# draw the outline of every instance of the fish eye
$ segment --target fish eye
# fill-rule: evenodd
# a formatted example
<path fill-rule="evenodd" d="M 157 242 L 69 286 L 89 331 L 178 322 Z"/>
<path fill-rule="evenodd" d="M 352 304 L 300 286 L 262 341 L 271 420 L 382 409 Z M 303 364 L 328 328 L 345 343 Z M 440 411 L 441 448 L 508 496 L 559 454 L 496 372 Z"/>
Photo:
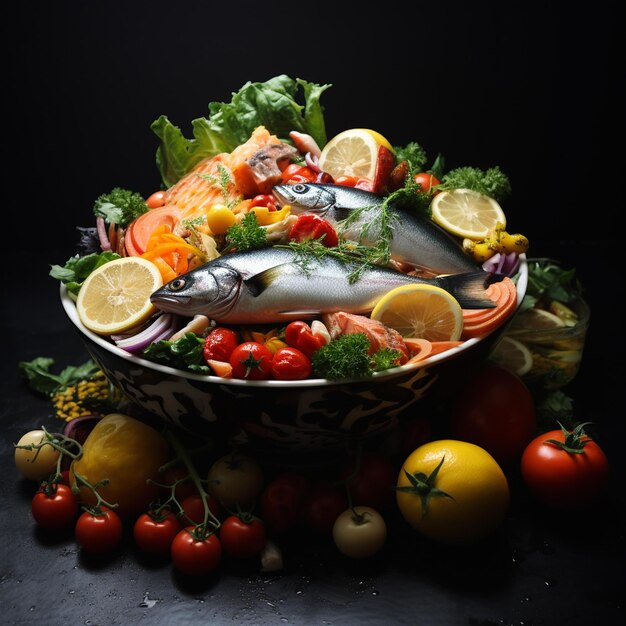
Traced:
<path fill-rule="evenodd" d="M 301 183 L 297 183 L 292 186 L 292 190 L 296 193 L 300 193 L 301 194 L 306 192 L 308 188 L 305 184 Z"/>
<path fill-rule="evenodd" d="M 178 291 L 184 288 L 186 284 L 186 281 L 182 278 L 176 278 L 169 283 L 169 289 L 172 291 Z"/>

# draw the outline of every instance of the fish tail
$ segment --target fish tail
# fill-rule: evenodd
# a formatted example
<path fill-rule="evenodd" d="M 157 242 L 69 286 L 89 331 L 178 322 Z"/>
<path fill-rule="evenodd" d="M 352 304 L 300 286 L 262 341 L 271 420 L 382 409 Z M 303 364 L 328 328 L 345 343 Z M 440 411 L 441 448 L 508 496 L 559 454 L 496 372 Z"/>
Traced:
<path fill-rule="evenodd" d="M 442 276 L 437 277 L 435 280 L 436 285 L 446 290 L 458 301 L 462 308 L 471 309 L 493 308 L 495 304 L 486 294 L 486 289 L 490 284 L 501 281 L 505 275 L 497 274 L 490 274 L 482 270 L 480 271 Z"/>

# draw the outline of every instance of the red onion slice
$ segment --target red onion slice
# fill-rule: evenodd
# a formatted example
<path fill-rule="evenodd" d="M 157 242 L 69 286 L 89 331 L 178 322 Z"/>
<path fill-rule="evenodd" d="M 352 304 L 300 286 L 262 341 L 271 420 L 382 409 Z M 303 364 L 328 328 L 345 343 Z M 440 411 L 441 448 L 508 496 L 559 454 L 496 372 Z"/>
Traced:
<path fill-rule="evenodd" d="M 136 352 L 140 351 L 148 345 L 171 335 L 174 331 L 173 315 L 169 313 L 165 313 L 160 316 L 150 325 L 144 330 L 138 334 L 115 341 L 117 346 L 129 352 Z"/>
<path fill-rule="evenodd" d="M 106 226 L 104 218 L 101 216 L 96 217 L 96 223 L 98 236 L 101 248 L 104 251 L 109 251 L 112 249 L 111 244 L 106 231 Z"/>

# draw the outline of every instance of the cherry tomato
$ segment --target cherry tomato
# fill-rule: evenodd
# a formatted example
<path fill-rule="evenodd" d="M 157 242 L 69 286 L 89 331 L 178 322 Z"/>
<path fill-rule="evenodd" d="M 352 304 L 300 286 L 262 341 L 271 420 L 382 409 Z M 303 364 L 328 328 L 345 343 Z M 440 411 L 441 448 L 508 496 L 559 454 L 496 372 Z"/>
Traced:
<path fill-rule="evenodd" d="M 271 194 L 259 194 L 253 198 L 250 204 L 250 208 L 255 207 L 265 207 L 272 211 L 276 211 L 276 198 Z"/>
<path fill-rule="evenodd" d="M 123 534 L 123 526 L 119 515 L 114 511 L 106 507 L 102 506 L 99 512 L 86 511 L 80 515 L 76 524 L 75 531 L 75 536 L 78 543 L 84 551 L 95 553 L 102 553 L 110 551 L 120 544 Z"/>
<path fill-rule="evenodd" d="M 321 217 L 312 213 L 305 213 L 300 215 L 291 227 L 288 234 L 288 240 L 299 242 L 314 239 L 320 239 L 322 244 L 327 247 L 333 247 L 338 245 L 338 236 L 333 226 L 328 221 Z"/>
<path fill-rule="evenodd" d="M 245 509 L 255 502 L 261 493 L 264 479 L 262 469 L 258 462 L 251 456 L 238 452 L 234 452 L 218 458 L 210 468 L 207 475 L 207 492 L 227 509 L 234 510 L 238 507 Z"/>
<path fill-rule="evenodd" d="M 293 184 L 301 182 L 315 182 L 317 179 L 317 173 L 306 166 L 292 163 L 285 168 L 282 173 L 282 182 L 285 184 Z"/>
<path fill-rule="evenodd" d="M 356 506 L 342 512 L 337 518 L 332 529 L 334 543 L 341 552 L 351 558 L 367 558 L 380 551 L 386 542 L 387 532 L 386 524 L 382 516 L 375 509 L 365 506 Z"/>
<path fill-rule="evenodd" d="M 385 510 L 393 503 L 395 496 L 394 488 L 396 484 L 398 471 L 391 461 L 383 454 L 367 452 L 362 454 L 360 459 L 351 459 L 345 462 L 339 472 L 339 478 L 344 481 L 352 499 L 352 504 L 368 506 L 380 511 Z"/>
<path fill-rule="evenodd" d="M 45 482 L 41 486 L 33 498 L 31 504 L 31 510 L 34 518 L 38 525 L 42 528 L 53 530 L 69 527 L 75 520 L 78 512 L 78 502 L 69 485 L 50 482 Z"/>
<path fill-rule="evenodd" d="M 343 185 L 344 186 L 355 187 L 361 177 L 345 175 L 344 176 L 340 176 L 334 180 L 335 184 Z"/>
<path fill-rule="evenodd" d="M 243 559 L 253 557 L 259 554 L 266 544 L 267 536 L 264 524 L 260 519 L 247 515 L 229 515 L 222 523 L 219 534 L 223 550 L 229 556 L 234 558 Z"/>
<path fill-rule="evenodd" d="M 235 348 L 228 359 L 233 369 L 232 374 L 233 378 L 252 380 L 264 380 L 270 378 L 272 360 L 274 355 L 265 345 L 259 342 L 249 341 L 240 344 Z"/>
<path fill-rule="evenodd" d="M 239 343 L 238 335 L 234 330 L 223 327 L 215 327 L 206 337 L 203 348 L 203 355 L 205 360 L 214 360 L 226 362 L 228 361 L 233 351 Z"/>
<path fill-rule="evenodd" d="M 146 204 L 150 209 L 158 208 L 164 206 L 165 202 L 165 198 L 166 192 L 164 191 L 157 191 L 150 195 L 146 200 Z"/>
<path fill-rule="evenodd" d="M 272 377 L 279 380 L 302 380 L 308 378 L 312 371 L 312 364 L 310 359 L 301 351 L 296 348 L 290 347 L 279 348 L 274 354 L 271 367 Z"/>
<path fill-rule="evenodd" d="M 607 489 L 609 478 L 609 465 L 607 457 L 601 447 L 586 435 L 582 423 L 571 432 L 565 429 L 549 431 L 534 438 L 524 450 L 521 460 L 521 472 L 523 480 L 533 497 L 547 507 L 557 510 L 574 510 L 586 507 L 600 497 Z"/>
<path fill-rule="evenodd" d="M 465 386 L 455 401 L 452 412 L 451 433 L 454 438 L 476 444 L 488 451 L 503 468 L 518 464 L 524 449 L 533 437 L 537 425 L 535 408 L 532 394 L 520 378 L 510 371 L 495 365 L 489 365 L 476 369 L 466 380 Z"/>
<path fill-rule="evenodd" d="M 209 534 L 200 527 L 188 526 L 177 534 L 172 543 L 170 552 L 174 566 L 182 573 L 191 576 L 199 576 L 208 574 L 217 569 L 221 559 L 222 549 L 219 538 L 213 533 Z"/>
<path fill-rule="evenodd" d="M 182 528 L 180 523 L 174 514 L 168 510 L 158 512 L 150 511 L 140 515 L 135 522 L 133 529 L 133 536 L 136 544 L 143 551 L 152 554 L 169 554 L 172 542 Z"/>
<path fill-rule="evenodd" d="M 304 475 L 297 472 L 281 472 L 271 479 L 262 491 L 260 502 L 260 511 L 261 517 L 269 531 L 275 533 L 281 533 L 295 528 L 299 522 L 301 505 L 308 486 L 308 480 Z"/>
<path fill-rule="evenodd" d="M 347 501 L 343 490 L 327 483 L 321 482 L 309 489 L 304 496 L 301 507 L 301 521 L 305 527 L 315 532 L 322 533 L 331 533 L 335 522 L 337 518 L 347 507 Z"/>
<path fill-rule="evenodd" d="M 185 497 L 180 503 L 183 510 L 181 514 L 181 518 L 185 524 L 193 523 L 198 525 L 204 523 L 205 513 L 204 504 L 200 495 L 196 492 Z M 222 511 L 221 507 L 215 498 L 207 497 L 207 505 L 211 513 L 217 518 L 221 517 Z"/>
<path fill-rule="evenodd" d="M 306 322 L 299 321 L 290 322 L 286 327 L 284 333 L 286 343 L 291 347 L 296 348 L 305 354 L 310 359 L 317 350 L 327 343 L 326 338 L 313 333 L 311 327 Z"/>
<path fill-rule="evenodd" d="M 38 483 L 46 479 L 56 472 L 57 463 L 60 453 L 49 441 L 54 437 L 51 435 L 47 435 L 45 431 L 37 429 L 27 432 L 21 437 L 16 445 L 14 452 L 14 458 L 17 470 L 26 478 L 35 481 Z M 33 449 L 23 448 L 18 446 L 33 446 Z"/>
<path fill-rule="evenodd" d="M 431 174 L 426 172 L 422 172 L 415 175 L 413 180 L 420 185 L 422 192 L 426 193 L 430 193 L 433 187 L 437 185 L 441 184 L 441 181 Z M 439 193 L 436 189 L 431 192 L 435 195 Z"/>

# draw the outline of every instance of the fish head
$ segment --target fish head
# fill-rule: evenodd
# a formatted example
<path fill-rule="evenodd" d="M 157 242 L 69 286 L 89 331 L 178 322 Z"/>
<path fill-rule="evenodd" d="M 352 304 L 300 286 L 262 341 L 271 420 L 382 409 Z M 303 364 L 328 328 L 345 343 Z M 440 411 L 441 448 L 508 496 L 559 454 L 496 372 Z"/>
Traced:
<path fill-rule="evenodd" d="M 216 263 L 210 263 L 195 269 L 172 280 L 151 294 L 150 301 L 160 310 L 190 317 L 200 313 L 212 319 L 219 319 L 225 316 L 232 308 L 238 300 L 242 283 L 242 277 L 237 271 L 230 267 Z"/>
<path fill-rule="evenodd" d="M 295 214 L 306 212 L 311 212 L 320 215 L 325 215 L 327 211 L 334 207 L 336 199 L 335 193 L 329 189 L 326 185 L 315 183 L 297 183 L 288 185 L 277 185 L 273 187 L 272 192 L 278 201 L 283 205 L 287 204 L 291 206 L 291 210 Z"/>

